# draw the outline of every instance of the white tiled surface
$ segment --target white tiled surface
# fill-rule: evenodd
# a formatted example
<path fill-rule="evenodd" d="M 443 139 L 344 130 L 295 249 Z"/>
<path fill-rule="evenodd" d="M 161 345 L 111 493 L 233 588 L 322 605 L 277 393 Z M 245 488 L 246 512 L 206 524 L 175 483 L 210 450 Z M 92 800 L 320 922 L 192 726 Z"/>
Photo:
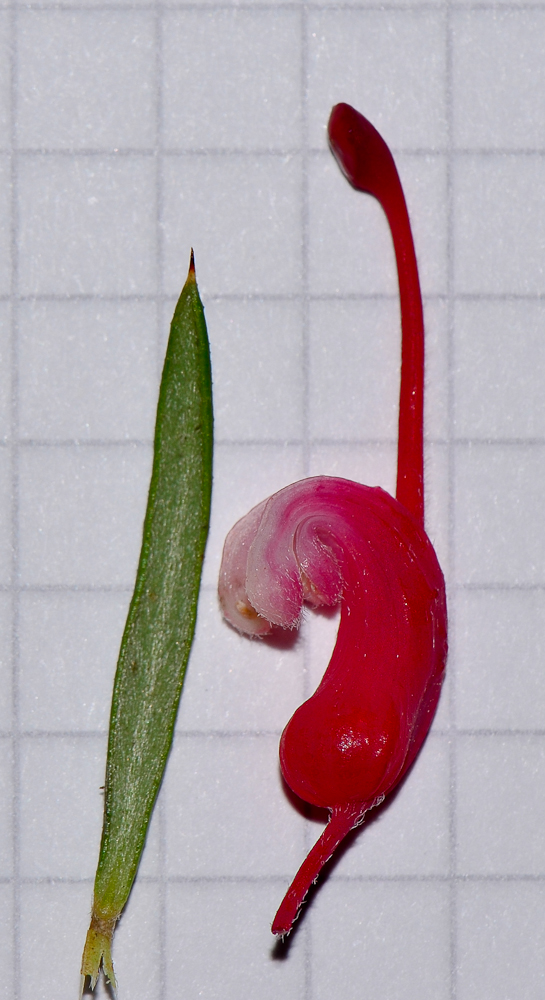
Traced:
<path fill-rule="evenodd" d="M 543 846 L 545 763 L 545 444 L 544 373 L 545 211 L 543 59 L 545 4 L 428 2 L 214 2 L 154 4 L 148 0 L 18 3 L 0 5 L 0 969 L 0 1000 L 75 1000 L 98 845 L 109 700 L 119 640 L 134 578 L 150 465 L 155 401 L 168 321 L 194 245 L 212 346 L 216 413 L 215 490 L 197 633 L 169 766 L 133 895 L 115 941 L 120 998 L 172 1000 L 186 994 L 213 1000 L 362 1000 L 539 1000 L 545 974 L 545 854 Z M 301 815 L 279 782 L 276 745 L 284 722 L 322 676 L 334 638 L 336 617 L 308 615 L 300 636 L 263 644 L 243 640 L 222 624 L 214 592 L 224 533 L 250 506 L 307 473 L 342 475 L 394 490 L 399 337 L 395 266 L 388 229 L 378 205 L 347 186 L 326 148 L 325 127 L 333 103 L 352 102 L 380 128 L 396 155 L 414 225 L 427 325 L 426 471 L 428 528 L 448 577 L 451 620 L 449 677 L 430 738 L 406 782 L 344 849 L 309 905 L 288 949 L 276 951 L 268 927 L 289 879 L 319 831 L 324 817 Z"/>
<path fill-rule="evenodd" d="M 346 997 L 355 1000 L 361 996 L 416 997 L 431 997 L 446 1000 L 449 996 L 449 892 L 447 883 L 418 879 L 393 881 L 355 879 L 347 882 L 332 880 L 323 888 L 323 904 L 313 923 L 313 960 L 311 970 L 313 994 L 318 1000 L 326 1000 L 330 997 Z"/>
<path fill-rule="evenodd" d="M 69 12 L 28 10 L 20 13 L 18 20 L 18 110 L 16 122 L 17 144 L 23 148 L 62 149 L 108 147 L 150 148 L 155 139 L 153 38 L 154 16 L 150 10 L 121 13 L 83 10 Z M 124 101 L 112 100 L 112 94 L 124 94 Z"/>

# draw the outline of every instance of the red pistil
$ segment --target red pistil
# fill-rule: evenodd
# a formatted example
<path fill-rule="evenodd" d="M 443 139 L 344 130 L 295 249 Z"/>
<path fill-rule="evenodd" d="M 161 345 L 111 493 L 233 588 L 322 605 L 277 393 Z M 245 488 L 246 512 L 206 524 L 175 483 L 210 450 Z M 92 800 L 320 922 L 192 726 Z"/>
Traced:
<path fill-rule="evenodd" d="M 341 103 L 332 109 L 328 127 L 331 149 L 346 177 L 356 189 L 369 193 L 379 200 L 387 217 L 392 235 L 398 272 L 401 312 L 402 344 L 398 447 L 397 498 L 422 524 L 424 518 L 423 457 L 424 343 L 424 332 L 422 302 L 416 258 L 410 223 L 400 179 L 390 150 L 374 126 L 362 115 L 347 104 Z"/>

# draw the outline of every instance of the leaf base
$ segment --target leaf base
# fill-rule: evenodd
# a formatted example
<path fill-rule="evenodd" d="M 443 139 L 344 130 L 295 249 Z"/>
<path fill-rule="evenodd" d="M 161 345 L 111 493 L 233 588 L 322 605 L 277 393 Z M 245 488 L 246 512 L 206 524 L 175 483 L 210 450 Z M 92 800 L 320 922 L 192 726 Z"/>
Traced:
<path fill-rule="evenodd" d="M 99 917 L 93 912 L 89 929 L 87 935 L 82 958 L 81 973 L 82 993 L 87 977 L 89 977 L 91 989 L 94 990 L 102 968 L 105 976 L 115 992 L 117 986 L 111 954 L 111 947 L 116 923 L 116 919 L 106 919 Z"/>

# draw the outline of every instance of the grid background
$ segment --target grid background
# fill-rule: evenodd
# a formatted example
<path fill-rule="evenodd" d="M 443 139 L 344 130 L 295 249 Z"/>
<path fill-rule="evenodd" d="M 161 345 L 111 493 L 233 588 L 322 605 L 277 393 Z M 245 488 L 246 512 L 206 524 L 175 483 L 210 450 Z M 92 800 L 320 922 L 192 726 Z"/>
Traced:
<path fill-rule="evenodd" d="M 212 346 L 217 438 L 212 522 L 197 631 L 173 749 L 138 880 L 114 944 L 120 998 L 259 1000 L 531 1000 L 543 996 L 545 975 L 545 533 L 542 526 L 545 479 L 545 60 L 545 3 L 252 3 L 44 2 L 0 6 L 0 846 L 0 996 L 17 1000 L 75 1000 L 99 839 L 108 709 L 118 645 L 134 578 L 151 461 L 154 409 L 168 323 L 193 244 Z M 328 473 L 394 488 L 399 339 L 395 268 L 386 224 L 376 203 L 348 188 L 326 148 L 325 127 L 331 106 L 341 99 L 357 106 L 382 132 L 394 151 L 406 191 L 421 268 L 427 326 L 426 460 L 428 529 L 448 578 L 452 649 L 444 695 L 430 738 L 406 783 L 349 844 L 307 909 L 288 948 L 274 950 L 268 927 L 288 882 L 320 830 L 320 817 L 302 817 L 282 791 L 276 745 L 283 725 L 324 671 L 337 620 L 309 615 L 297 642 L 255 644 L 237 636 L 220 621 L 214 591 L 223 537 L 235 519 L 268 494 L 305 474 Z"/>

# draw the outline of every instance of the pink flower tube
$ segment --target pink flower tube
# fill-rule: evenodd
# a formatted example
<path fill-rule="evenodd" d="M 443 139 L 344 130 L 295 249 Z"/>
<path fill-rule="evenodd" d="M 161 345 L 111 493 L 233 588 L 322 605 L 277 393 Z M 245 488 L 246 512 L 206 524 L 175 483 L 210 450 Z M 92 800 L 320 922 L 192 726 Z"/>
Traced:
<path fill-rule="evenodd" d="M 423 333 L 421 300 L 412 238 L 402 190 L 392 156 L 374 127 L 348 105 L 340 105 L 331 112 L 330 135 L 335 153 L 351 182 L 377 195 L 387 206 L 396 249 L 402 306 L 402 362 L 398 459 L 398 500 L 382 490 L 337 478 L 315 477 L 288 486 L 254 508 L 233 527 L 225 542 L 218 593 L 225 618 L 236 628 L 252 636 L 266 635 L 272 627 L 297 628 L 304 601 L 314 606 L 342 604 L 336 646 L 325 674 L 315 693 L 297 710 L 283 732 L 280 744 L 280 764 L 285 781 L 301 799 L 330 811 L 329 823 L 297 873 L 273 921 L 272 932 L 283 936 L 290 931 L 309 888 L 342 839 L 395 787 L 412 763 L 430 727 L 441 690 L 447 651 L 447 614 L 443 574 L 423 526 Z M 361 167 L 366 156 L 372 165 Z"/>

